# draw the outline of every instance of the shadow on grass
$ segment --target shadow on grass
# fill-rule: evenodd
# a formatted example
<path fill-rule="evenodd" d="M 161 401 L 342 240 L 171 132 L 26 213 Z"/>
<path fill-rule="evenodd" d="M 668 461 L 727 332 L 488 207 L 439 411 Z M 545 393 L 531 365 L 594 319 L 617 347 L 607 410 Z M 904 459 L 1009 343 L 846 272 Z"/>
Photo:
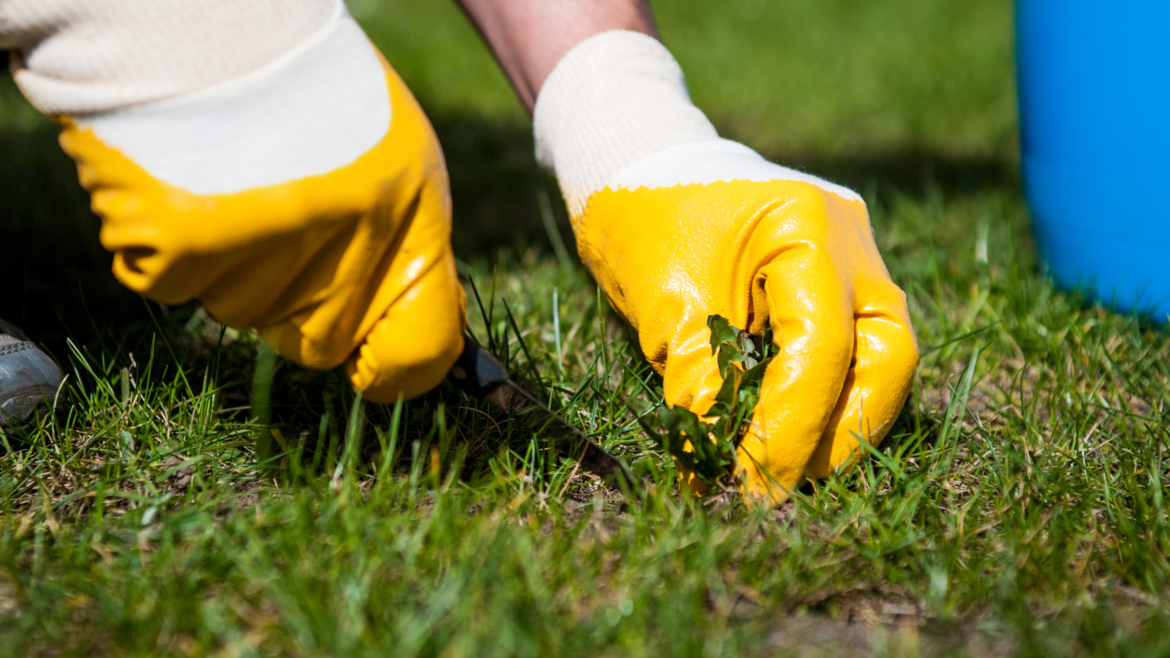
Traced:
<path fill-rule="evenodd" d="M 1011 159 L 993 155 L 957 155 L 912 148 L 868 152 L 855 155 L 845 155 L 814 153 L 774 153 L 764 154 L 771 160 L 828 179 L 855 189 L 865 194 L 876 192 L 880 197 L 896 191 L 913 199 L 924 198 L 936 190 L 948 197 L 979 193 L 987 190 L 1020 189 L 1018 163 Z"/>
<path fill-rule="evenodd" d="M 78 183 L 75 167 L 57 145 L 55 125 L 46 121 L 27 132 L 0 130 L 0 295 L 0 316 L 23 327 L 26 332 L 45 345 L 59 359 L 67 355 L 65 340 L 69 336 L 80 345 L 121 344 L 129 334 L 139 334 L 149 325 L 149 313 L 138 296 L 121 287 L 110 273 L 111 256 L 98 243 L 99 222 L 88 209 L 89 199 Z"/>
<path fill-rule="evenodd" d="M 77 183 L 75 167 L 57 146 L 55 125 L 45 120 L 26 130 L 0 129 L 0 268 L 0 316 L 17 323 L 59 357 L 64 356 L 67 336 L 79 344 L 116 349 L 145 336 L 151 326 L 150 311 L 140 298 L 119 286 L 109 271 L 111 257 L 98 243 L 99 222 L 88 208 L 88 198 Z M 432 118 L 449 165 L 455 213 L 453 243 L 457 256 L 465 261 L 488 257 L 500 250 L 534 245 L 552 252 L 537 198 L 541 191 L 549 195 L 560 232 L 573 252 L 567 212 L 556 191 L 555 179 L 535 163 L 530 125 L 525 122 L 493 122 L 471 114 L 439 115 Z M 824 154 L 766 154 L 773 160 L 879 195 L 888 190 L 922 197 L 934 190 L 960 195 L 1019 183 L 1015 163 L 984 157 L 969 158 L 909 149 L 903 151 L 847 157 Z M 191 312 L 180 309 L 177 315 L 183 321 Z M 157 309 L 164 318 L 169 310 Z"/>
<path fill-rule="evenodd" d="M 158 380 L 169 366 L 182 367 L 195 388 L 206 373 L 218 389 L 226 420 L 244 422 L 249 404 L 254 349 L 247 341 L 218 350 L 214 336 L 195 337 L 182 329 L 198 308 L 196 303 L 169 309 L 146 301 L 120 286 L 109 272 L 111 257 L 98 243 L 99 221 L 89 209 L 88 197 L 77 183 L 75 167 L 56 145 L 56 126 L 46 120 L 26 130 L 0 129 L 0 293 L 0 316 L 20 324 L 66 366 L 70 360 L 67 337 L 91 355 L 102 355 L 113 362 L 104 376 L 112 380 L 133 354 L 141 365 L 152 347 L 163 350 L 155 336 L 169 336 L 175 351 L 156 362 Z M 455 212 L 453 241 L 457 255 L 464 260 L 486 259 L 502 249 L 535 247 L 553 253 L 537 199 L 542 190 L 550 196 L 559 231 L 566 241 L 572 241 L 566 209 L 559 200 L 554 179 L 535 164 L 530 127 L 525 123 L 491 123 L 473 115 L 436 116 L 434 123 L 448 160 Z M 924 196 L 940 189 L 947 193 L 970 193 L 1015 182 L 1014 168 L 988 160 L 964 160 L 931 153 L 908 152 L 871 158 L 841 159 L 814 154 L 773 159 L 862 189 L 896 190 L 905 195 Z M 283 432 L 282 447 L 305 449 L 306 461 L 327 471 L 339 454 L 352 394 L 341 371 L 314 373 L 284 363 L 276 377 L 271 420 Z M 439 417 L 442 408 L 452 412 L 451 434 L 466 450 L 468 478 L 504 445 L 520 450 L 532 429 L 521 420 L 502 418 L 485 404 L 467 400 L 445 384 L 409 408 L 402 422 L 403 446 L 439 446 L 443 464 L 452 458 Z M 883 450 L 893 450 L 907 437 L 933 433 L 936 420 L 910 415 L 911 403 L 900 417 Z M 365 413 L 373 428 L 390 426 L 393 408 L 368 404 Z M 363 443 L 368 459 L 379 443 L 372 434 Z"/>

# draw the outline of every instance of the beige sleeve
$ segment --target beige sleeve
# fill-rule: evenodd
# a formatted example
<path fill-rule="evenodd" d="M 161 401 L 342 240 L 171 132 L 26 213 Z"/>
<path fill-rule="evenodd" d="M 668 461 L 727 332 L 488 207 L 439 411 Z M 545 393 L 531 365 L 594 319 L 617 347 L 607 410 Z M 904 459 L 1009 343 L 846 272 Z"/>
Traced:
<path fill-rule="evenodd" d="M 22 93 L 39 109 L 47 114 L 84 114 L 102 112 L 190 93 L 252 73 L 301 44 L 329 20 L 340 0 L 0 0 L 0 48 L 14 51 L 11 66 Z"/>

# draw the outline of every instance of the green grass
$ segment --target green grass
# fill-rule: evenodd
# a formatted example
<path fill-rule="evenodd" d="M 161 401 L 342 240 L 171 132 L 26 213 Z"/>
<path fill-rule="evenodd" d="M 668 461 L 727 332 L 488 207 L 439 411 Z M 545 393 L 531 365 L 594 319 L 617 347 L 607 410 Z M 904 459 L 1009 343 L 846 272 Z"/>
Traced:
<path fill-rule="evenodd" d="M 7 437 L 0 453 L 0 655 L 444 655 L 1169 655 L 1170 524 L 1166 512 L 1170 337 L 1164 326 L 1115 314 L 1057 289 L 1039 273 L 1018 183 L 1009 4 L 890 0 L 867 3 L 679 0 L 655 3 L 664 35 L 689 74 L 693 95 L 723 131 L 776 159 L 855 186 L 869 201 L 877 238 L 893 277 L 905 290 L 924 352 L 911 400 L 888 440 L 858 470 L 805 488 L 779 511 L 695 503 L 668 495 L 630 507 L 542 449 L 529 421 L 505 418 L 447 386 L 399 408 L 359 404 L 337 373 L 313 373 L 279 362 L 267 394 L 274 458 L 258 464 L 252 372 L 264 359 L 253 336 L 220 328 L 195 306 L 162 309 L 117 288 L 70 164 L 55 146 L 54 127 L 21 102 L 9 81 L 0 88 L 0 313 L 42 339 L 69 372 L 69 402 L 33 431 Z M 557 258 L 541 216 L 540 196 L 556 189 L 532 161 L 528 119 L 453 4 L 366 1 L 355 11 L 428 109 L 448 154 L 455 200 L 457 253 L 484 306 L 471 305 L 472 330 L 563 415 L 669 490 L 673 473 L 624 402 L 649 413 L 661 388 L 579 264 Z M 554 225 L 570 240 L 563 206 L 554 200 Z"/>

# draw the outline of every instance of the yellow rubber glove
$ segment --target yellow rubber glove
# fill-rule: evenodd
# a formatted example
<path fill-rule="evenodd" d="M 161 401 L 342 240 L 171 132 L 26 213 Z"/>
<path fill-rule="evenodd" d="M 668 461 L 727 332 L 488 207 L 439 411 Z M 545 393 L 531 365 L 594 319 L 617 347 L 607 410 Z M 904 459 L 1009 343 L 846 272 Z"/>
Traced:
<path fill-rule="evenodd" d="M 461 351 L 465 301 L 450 247 L 451 208 L 445 163 L 431 126 L 407 88 L 341 7 L 330 25 L 301 51 L 248 78 L 193 96 L 101 116 L 60 117 L 62 147 L 76 161 L 83 186 L 91 193 L 93 210 L 102 217 L 101 243 L 114 253 L 113 273 L 129 288 L 166 304 L 198 299 L 217 320 L 236 328 L 255 328 L 283 357 L 312 368 L 326 369 L 345 363 L 353 386 L 371 401 L 390 402 L 423 394 L 440 382 Z M 205 139 L 224 141 L 223 132 L 235 125 L 245 145 L 226 143 L 200 154 Z M 156 154 L 153 135 L 182 145 Z M 255 175 L 260 183 L 239 189 L 238 180 Z M 351 95 L 361 107 L 335 107 Z M 124 151 L 140 152 L 153 169 Z M 167 178 L 191 178 L 191 184 L 177 184 Z M 256 165 L 237 162 L 252 157 Z"/>
<path fill-rule="evenodd" d="M 700 142 L 671 149 L 643 161 L 588 198 L 583 212 L 573 218 L 580 254 L 615 308 L 637 330 L 641 347 L 663 379 L 666 403 L 705 413 L 722 383 L 711 347 L 707 316 L 717 314 L 759 336 L 770 321 L 778 353 L 766 371 L 752 424 L 738 451 L 748 493 L 782 502 L 806 474 L 820 478 L 847 464 L 859 452 L 856 435 L 876 446 L 886 434 L 904 402 L 918 354 L 902 291 L 892 282 L 875 246 L 864 202 L 843 188 L 801 179 L 753 180 L 734 171 L 769 170 L 748 148 L 729 142 Z M 724 161 L 726 174 L 711 179 L 703 175 L 717 158 Z"/>
<path fill-rule="evenodd" d="M 688 100 L 679 68 L 661 45 L 645 35 L 613 31 L 582 42 L 557 65 L 536 102 L 537 155 L 556 170 L 568 203 L 579 253 L 616 310 L 636 329 L 642 351 L 664 379 L 664 400 L 702 415 L 710 408 L 721 384 L 706 319 L 715 313 L 759 336 L 770 322 L 778 353 L 766 370 L 757 407 L 738 454 L 747 497 L 782 503 L 804 477 L 824 477 L 848 464 L 860 453 L 859 439 L 876 446 L 888 432 L 908 394 L 918 354 L 903 292 L 892 282 L 875 245 L 864 202 L 851 190 L 769 163 L 744 145 L 721 139 Z M 702 484 L 683 480 L 694 490 Z"/>

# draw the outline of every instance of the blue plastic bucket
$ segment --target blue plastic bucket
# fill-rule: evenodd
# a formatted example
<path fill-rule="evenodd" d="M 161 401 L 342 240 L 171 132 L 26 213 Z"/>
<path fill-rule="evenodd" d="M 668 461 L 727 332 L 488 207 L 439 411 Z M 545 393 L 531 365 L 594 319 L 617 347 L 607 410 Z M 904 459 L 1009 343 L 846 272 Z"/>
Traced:
<path fill-rule="evenodd" d="M 1096 299 L 1123 312 L 1149 313 L 1163 323 L 1170 314 L 1170 0 L 1118 0 L 1109 3 L 1080 0 L 1018 0 L 1016 5 L 1017 63 L 1024 188 L 1043 261 L 1060 286 L 1085 289 Z"/>

